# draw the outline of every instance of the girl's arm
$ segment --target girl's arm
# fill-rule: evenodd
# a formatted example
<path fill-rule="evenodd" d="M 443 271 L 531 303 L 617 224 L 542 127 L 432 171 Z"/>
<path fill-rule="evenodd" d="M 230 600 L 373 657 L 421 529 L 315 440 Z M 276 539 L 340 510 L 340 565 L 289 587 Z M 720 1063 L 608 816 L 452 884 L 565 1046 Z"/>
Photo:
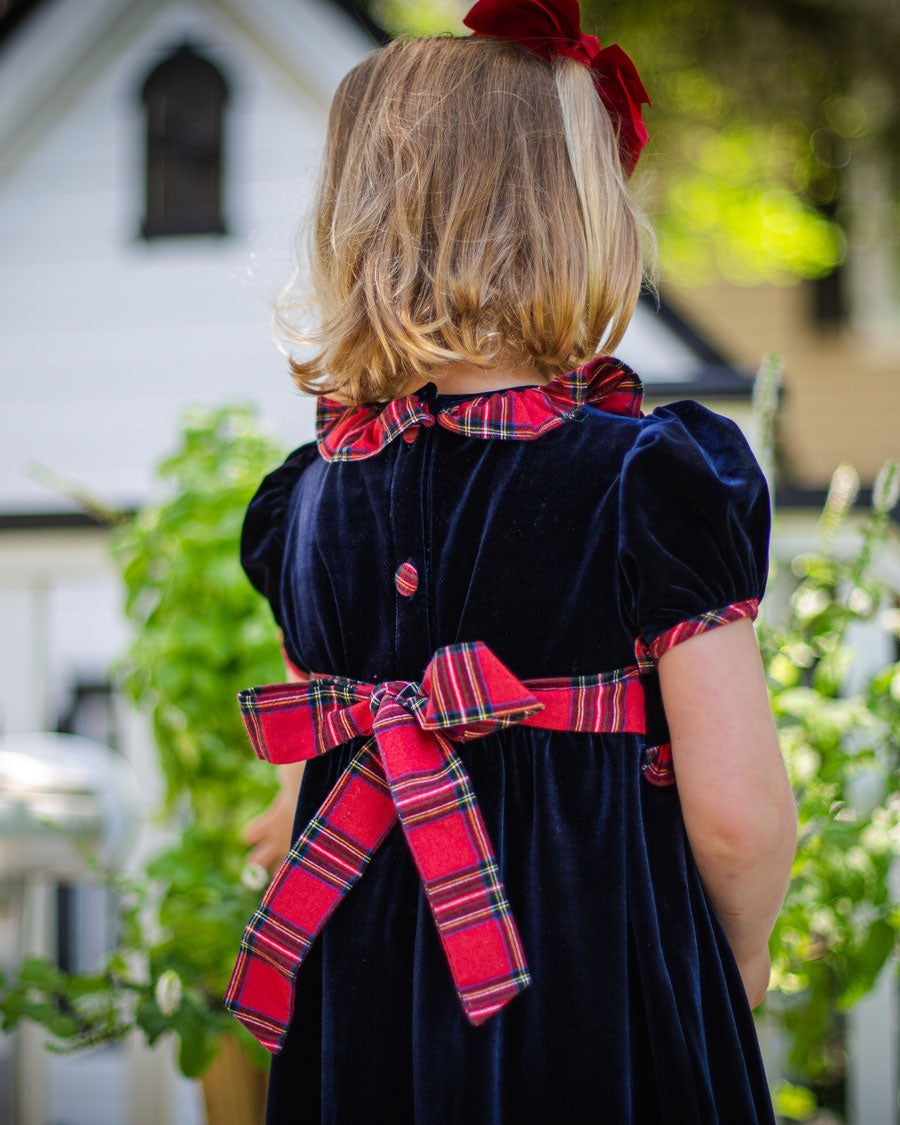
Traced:
<path fill-rule="evenodd" d="M 244 832 L 244 840 L 253 846 L 247 861 L 270 869 L 282 862 L 292 846 L 292 829 L 305 763 L 301 761 L 277 767 L 280 785 L 279 792 L 266 810 L 248 824 Z M 303 682 L 308 678 L 287 662 L 287 682 Z"/>
<path fill-rule="evenodd" d="M 767 987 L 770 967 L 767 943 L 784 897 L 796 847 L 797 820 L 795 805 L 776 736 L 759 650 L 751 622 L 745 619 L 705 632 L 668 650 L 659 661 L 660 684 L 671 736 L 674 765 L 687 835 L 703 884 L 730 942 L 752 1007 L 762 1002 Z"/>

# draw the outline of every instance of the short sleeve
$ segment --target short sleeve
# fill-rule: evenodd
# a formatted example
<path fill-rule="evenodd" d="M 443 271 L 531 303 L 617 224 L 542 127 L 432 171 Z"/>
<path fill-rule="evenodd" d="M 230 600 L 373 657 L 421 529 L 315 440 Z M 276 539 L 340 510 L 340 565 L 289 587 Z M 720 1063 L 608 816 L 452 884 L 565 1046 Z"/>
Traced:
<path fill-rule="evenodd" d="M 265 477 L 248 507 L 243 524 L 240 548 L 241 563 L 251 583 L 269 602 L 277 623 L 283 628 L 281 605 L 281 579 L 284 559 L 285 525 L 292 496 L 302 474 L 318 456 L 315 442 L 297 448 L 283 464 Z"/>
<path fill-rule="evenodd" d="M 691 401 L 659 408 L 643 421 L 640 435 L 624 461 L 621 480 L 619 555 L 624 617 L 634 630 L 638 651 L 657 660 L 666 649 L 705 630 L 744 617 L 754 618 L 765 588 L 770 527 L 770 505 L 765 477 L 737 424 Z"/>

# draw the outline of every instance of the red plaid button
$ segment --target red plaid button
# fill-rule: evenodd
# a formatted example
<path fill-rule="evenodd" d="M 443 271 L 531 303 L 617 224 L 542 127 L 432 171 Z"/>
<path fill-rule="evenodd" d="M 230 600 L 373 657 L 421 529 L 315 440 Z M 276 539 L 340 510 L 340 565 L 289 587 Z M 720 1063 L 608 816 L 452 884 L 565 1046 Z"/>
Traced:
<path fill-rule="evenodd" d="M 397 590 L 402 597 L 411 597 L 416 591 L 418 587 L 418 573 L 415 567 L 412 563 L 407 561 L 401 564 L 395 573 L 395 583 Z"/>

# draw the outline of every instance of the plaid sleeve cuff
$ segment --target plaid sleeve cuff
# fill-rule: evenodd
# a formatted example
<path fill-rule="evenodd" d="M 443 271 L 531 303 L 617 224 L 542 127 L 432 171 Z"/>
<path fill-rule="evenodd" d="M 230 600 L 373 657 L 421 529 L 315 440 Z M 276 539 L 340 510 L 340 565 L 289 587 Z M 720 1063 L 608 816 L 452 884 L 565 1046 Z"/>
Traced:
<path fill-rule="evenodd" d="M 667 630 L 648 643 L 639 638 L 636 644 L 638 659 L 658 661 L 665 652 L 677 645 L 697 635 L 723 625 L 745 618 L 753 620 L 757 617 L 759 604 L 758 599 L 750 599 L 731 604 L 721 609 L 702 614 L 685 620 Z"/>

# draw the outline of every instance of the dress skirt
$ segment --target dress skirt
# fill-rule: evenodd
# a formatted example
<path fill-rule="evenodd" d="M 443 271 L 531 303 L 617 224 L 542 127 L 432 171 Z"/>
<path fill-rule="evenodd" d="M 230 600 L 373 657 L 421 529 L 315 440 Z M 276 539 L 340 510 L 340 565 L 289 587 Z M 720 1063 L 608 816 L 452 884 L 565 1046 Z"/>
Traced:
<path fill-rule="evenodd" d="M 750 1012 L 730 949 L 708 904 L 686 842 L 676 788 L 649 785 L 641 774 L 639 739 L 626 735 L 605 736 L 512 729 L 473 742 L 461 750 L 494 844 L 534 982 L 486 1025 L 472 1028 L 463 1015 L 424 895 L 400 829 L 395 828 L 320 936 L 300 971 L 294 1016 L 283 1051 L 272 1060 L 267 1125 L 413 1123 L 417 1125 L 524 1125 L 559 1121 L 699 1125 L 742 1125 L 774 1121 Z M 297 829 L 306 824 L 351 757 L 350 748 L 309 763 L 298 809 Z"/>

